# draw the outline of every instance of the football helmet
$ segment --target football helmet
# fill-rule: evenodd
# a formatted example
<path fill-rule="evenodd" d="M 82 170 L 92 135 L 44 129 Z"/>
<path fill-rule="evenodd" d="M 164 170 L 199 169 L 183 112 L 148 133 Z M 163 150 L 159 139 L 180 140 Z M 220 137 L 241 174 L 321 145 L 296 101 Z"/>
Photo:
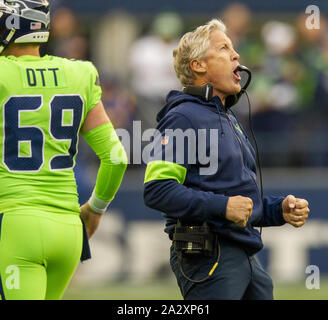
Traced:
<path fill-rule="evenodd" d="M 49 38 L 50 18 L 50 7 L 47 0 L 0 0 L 0 54 L 10 45 L 13 43 L 42 43 L 47 42 Z"/>

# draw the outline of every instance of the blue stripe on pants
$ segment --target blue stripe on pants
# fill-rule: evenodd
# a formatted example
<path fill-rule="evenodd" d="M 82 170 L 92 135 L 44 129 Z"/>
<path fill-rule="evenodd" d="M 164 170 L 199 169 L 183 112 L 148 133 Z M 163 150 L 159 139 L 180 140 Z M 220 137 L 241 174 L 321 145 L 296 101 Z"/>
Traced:
<path fill-rule="evenodd" d="M 0 294 L 1 300 L 5 300 L 5 297 L 2 285 L 1 274 L 0 275 Z M 1 240 L 1 226 L 2 222 L 3 214 L 0 214 L 0 242 Z"/>

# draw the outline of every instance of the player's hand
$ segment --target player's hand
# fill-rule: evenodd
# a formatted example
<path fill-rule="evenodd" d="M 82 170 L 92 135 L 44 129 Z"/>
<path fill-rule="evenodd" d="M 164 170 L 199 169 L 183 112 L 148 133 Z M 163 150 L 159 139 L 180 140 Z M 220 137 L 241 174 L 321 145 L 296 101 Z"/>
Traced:
<path fill-rule="evenodd" d="M 285 221 L 295 227 L 298 228 L 304 225 L 308 217 L 310 210 L 308 206 L 309 204 L 307 200 L 303 199 L 296 198 L 292 195 L 288 195 L 283 201 L 282 204 L 283 216 Z"/>
<path fill-rule="evenodd" d="M 226 209 L 226 219 L 227 219 L 233 222 L 237 225 L 241 227 L 245 227 L 250 216 L 251 216 L 253 207 L 253 202 L 251 198 L 240 196 L 234 196 L 229 198 Z"/>
<path fill-rule="evenodd" d="M 97 229 L 100 222 L 101 216 L 101 214 L 95 213 L 90 207 L 88 203 L 88 202 L 86 203 L 80 207 L 81 212 L 80 215 L 83 220 L 85 224 L 87 235 L 88 233 L 88 238 L 90 239 Z"/>

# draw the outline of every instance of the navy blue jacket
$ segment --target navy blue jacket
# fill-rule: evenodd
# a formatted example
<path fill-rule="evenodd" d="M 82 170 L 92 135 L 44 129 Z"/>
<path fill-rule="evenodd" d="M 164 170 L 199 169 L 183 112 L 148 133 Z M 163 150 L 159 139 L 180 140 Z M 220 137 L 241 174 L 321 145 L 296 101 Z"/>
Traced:
<path fill-rule="evenodd" d="M 282 213 L 282 202 L 285 197 L 264 197 L 262 201 L 259 189 L 256 180 L 256 160 L 254 150 L 249 140 L 231 112 L 226 110 L 217 96 L 206 102 L 200 98 L 177 91 L 171 91 L 167 98 L 167 103 L 158 116 L 158 129 L 162 136 L 162 147 L 169 144 L 173 150 L 173 162 L 175 162 L 181 149 L 184 153 L 181 165 L 186 169 L 186 175 L 183 183 L 173 179 L 153 179 L 145 183 L 144 194 L 145 205 L 162 212 L 166 220 L 165 232 L 172 236 L 178 218 L 184 223 L 194 224 L 206 221 L 212 230 L 221 237 L 237 242 L 251 255 L 263 248 L 260 232 L 253 227 L 281 226 L 285 223 Z M 191 145 L 185 143 L 183 148 L 175 145 L 175 141 L 170 141 L 166 133 L 168 129 L 196 130 L 205 129 L 207 138 L 205 147 L 208 155 L 210 154 L 210 129 L 215 129 L 216 134 L 214 142 L 218 146 L 217 164 L 217 171 L 210 174 L 200 174 L 200 168 L 207 168 L 198 156 L 195 163 L 188 163 Z M 253 200 L 253 211 L 245 229 L 226 219 L 226 207 L 229 197 L 238 195 L 248 197 Z M 157 156 L 155 150 L 154 159 L 160 160 L 163 155 Z M 196 150 L 201 142 L 197 137 L 196 144 Z"/>

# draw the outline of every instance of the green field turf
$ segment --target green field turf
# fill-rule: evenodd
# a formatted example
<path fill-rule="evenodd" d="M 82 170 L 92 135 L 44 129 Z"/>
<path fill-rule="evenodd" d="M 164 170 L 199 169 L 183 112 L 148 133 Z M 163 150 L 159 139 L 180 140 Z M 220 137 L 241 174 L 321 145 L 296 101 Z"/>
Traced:
<path fill-rule="evenodd" d="M 91 288 L 81 287 L 76 284 L 72 284 L 68 289 L 63 299 L 74 300 L 181 300 L 182 298 L 177 286 L 174 282 L 170 281 L 169 282 L 161 281 L 142 284 L 114 283 L 109 284 L 104 287 Z M 328 300 L 328 279 L 322 279 L 320 283 L 320 290 L 308 290 L 304 284 L 282 285 L 276 285 L 274 291 L 275 299 L 280 300 Z"/>

